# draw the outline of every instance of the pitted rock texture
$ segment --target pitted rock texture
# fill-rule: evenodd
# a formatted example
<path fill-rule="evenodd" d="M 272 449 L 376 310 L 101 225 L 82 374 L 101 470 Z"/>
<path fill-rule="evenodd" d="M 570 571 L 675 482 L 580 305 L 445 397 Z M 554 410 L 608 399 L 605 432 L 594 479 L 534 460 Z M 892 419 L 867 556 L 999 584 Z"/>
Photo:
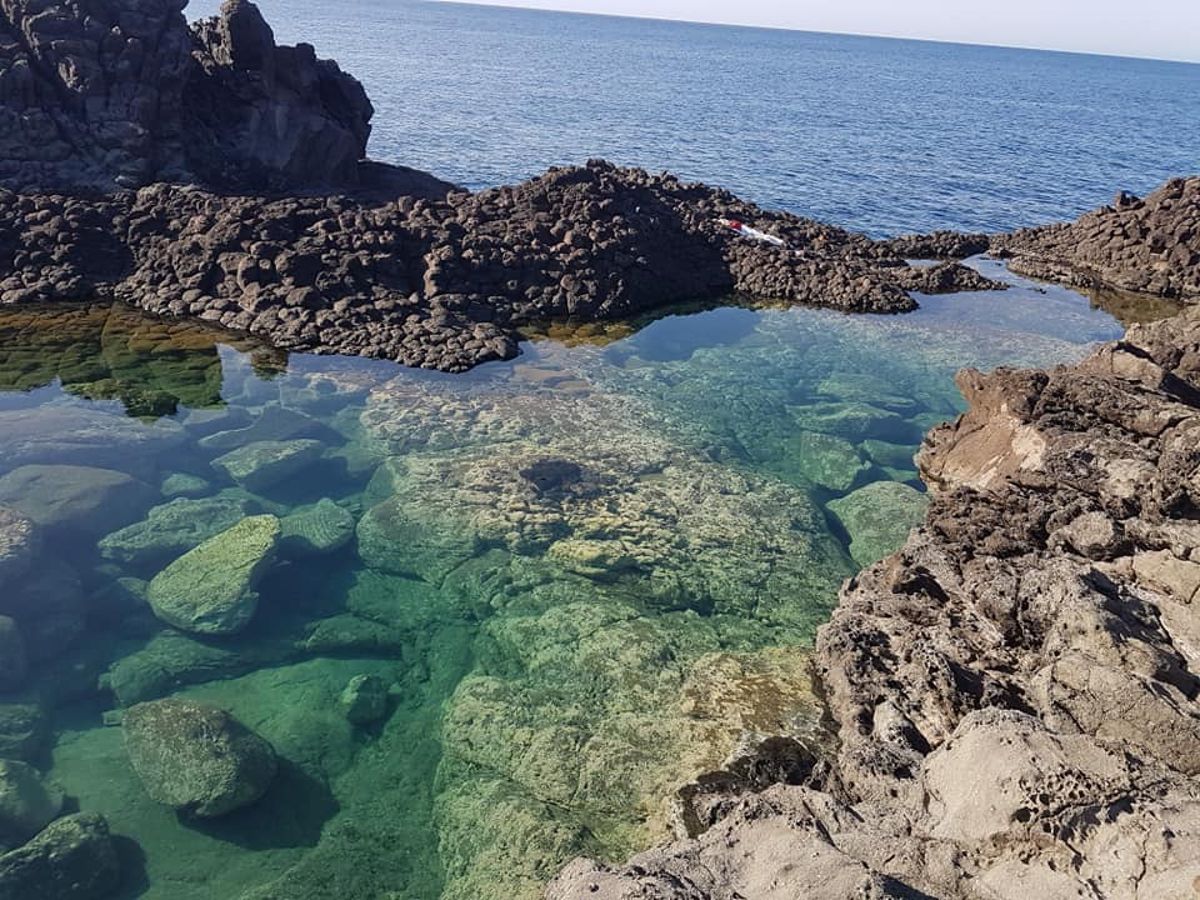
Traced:
<path fill-rule="evenodd" d="M 958 263 L 918 270 L 865 236 L 782 213 L 768 213 L 721 190 L 594 160 L 586 166 L 553 170 L 527 183 L 475 193 L 455 192 L 441 199 L 352 196 L 267 198 L 216 194 L 192 187 L 158 185 L 99 198 L 0 192 L 0 304 L 112 296 L 159 314 L 197 317 L 264 337 L 280 348 L 381 357 L 412 365 L 459 371 L 484 361 L 514 356 L 518 327 L 553 317 L 620 318 L 686 300 L 714 300 L 737 294 L 763 300 L 806 303 L 851 311 L 896 312 L 916 308 L 910 291 L 940 292 L 1001 287 Z M 719 223 L 721 217 L 738 219 L 788 240 L 787 249 L 749 241 Z"/>
<path fill-rule="evenodd" d="M 1142 898 L 1191 896 L 1200 874 L 1200 534 L 1200 309 L 1134 329 L 1078 365 L 1050 370 L 960 374 L 969 412 L 928 435 L 917 462 L 933 496 L 924 526 L 913 531 L 903 549 L 847 582 L 832 620 L 818 632 L 817 667 L 838 741 L 836 755 L 765 791 L 728 791 L 722 799 L 700 784 L 680 801 L 708 831 L 615 868 L 582 859 L 568 866 L 548 889 L 549 899 L 871 897 L 1017 898 L 1029 897 Z"/>
<path fill-rule="evenodd" d="M 1047 225 L 992 238 L 991 250 L 1008 259 L 1012 270 L 1037 278 L 1088 288 L 1109 287 L 1194 302 L 1200 300 L 1200 177 L 1173 179 L 1142 199 L 1121 191 L 1112 204 L 1086 214 L 1073 223 Z"/>
<path fill-rule="evenodd" d="M 227 0 L 218 17 L 189 26 L 182 12 L 187 0 L 3 0 L 0 4 L 0 182 L 24 188 L 108 189 L 162 180 L 197 181 L 224 187 L 279 188 L 359 184 L 373 110 L 360 84 L 330 61 L 317 59 L 312 46 L 279 47 L 257 8 L 247 0 Z"/>

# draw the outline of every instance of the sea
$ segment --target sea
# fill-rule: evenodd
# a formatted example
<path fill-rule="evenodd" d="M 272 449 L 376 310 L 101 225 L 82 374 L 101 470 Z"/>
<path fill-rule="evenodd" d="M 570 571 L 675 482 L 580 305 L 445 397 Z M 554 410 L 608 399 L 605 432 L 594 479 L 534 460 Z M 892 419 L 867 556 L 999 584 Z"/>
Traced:
<path fill-rule="evenodd" d="M 124 900 L 534 900 L 561 866 L 578 855 L 614 862 L 672 836 L 684 785 L 767 735 L 786 735 L 818 752 L 830 746 L 810 668 L 812 643 L 846 579 L 900 547 L 929 502 L 915 459 L 926 431 L 962 412 L 957 370 L 1070 363 L 1137 322 L 1171 314 L 1171 304 L 1034 283 L 979 257 L 968 262 L 1009 289 L 927 298 L 909 315 L 877 316 L 773 305 L 677 306 L 630 322 L 550 322 L 525 334 L 519 357 L 455 375 L 405 369 L 387 361 L 287 353 L 201 322 L 159 319 L 111 301 L 0 311 L 0 502 L 35 522 L 43 543 L 30 560 L 0 557 L 0 756 L 30 763 L 49 784 L 38 809 L 103 814 L 116 841 Z M 385 0 L 260 0 L 281 42 L 306 40 L 362 79 L 377 109 L 370 153 L 479 189 L 598 156 L 724 186 L 756 202 L 881 235 L 944 228 L 992 231 L 1071 217 L 1112 197 L 1200 169 L 1200 66 L 1116 58 Z M 131 754 L 129 709 L 167 699 L 220 708 L 273 747 L 275 777 L 249 776 L 211 746 L 221 733 L 166 715 L 149 738 L 157 752 Z M 245 805 L 217 816 L 197 815 L 198 798 L 223 797 L 232 783 Z M 217 629 L 200 612 L 222 596 L 231 604 Z"/>

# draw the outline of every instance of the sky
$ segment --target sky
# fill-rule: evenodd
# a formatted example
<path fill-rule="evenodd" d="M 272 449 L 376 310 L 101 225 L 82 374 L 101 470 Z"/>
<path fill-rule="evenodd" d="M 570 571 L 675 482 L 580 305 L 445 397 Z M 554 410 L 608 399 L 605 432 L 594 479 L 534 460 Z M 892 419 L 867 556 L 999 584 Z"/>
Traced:
<path fill-rule="evenodd" d="M 495 5 L 799 29 L 1061 50 L 1200 62 L 1200 0 L 1009 0 L 986 2 L 979 0 L 461 0 Z"/>

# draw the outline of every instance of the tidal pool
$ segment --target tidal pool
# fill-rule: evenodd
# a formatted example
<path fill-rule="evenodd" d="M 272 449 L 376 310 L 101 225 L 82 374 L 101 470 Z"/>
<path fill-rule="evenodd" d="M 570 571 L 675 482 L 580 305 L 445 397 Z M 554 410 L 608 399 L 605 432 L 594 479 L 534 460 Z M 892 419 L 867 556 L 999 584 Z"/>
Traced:
<path fill-rule="evenodd" d="M 247 338 L 106 306 L 0 312 L 0 500 L 39 522 L 47 540 L 29 572 L 0 586 L 0 612 L 16 620 L 29 660 L 28 673 L 0 697 L 0 755 L 30 759 L 66 790 L 71 806 L 105 815 L 121 841 L 127 896 L 161 900 L 378 900 L 382 898 L 532 898 L 566 858 L 582 853 L 617 859 L 667 834 L 677 788 L 763 734 L 822 741 L 805 655 L 844 578 L 894 549 L 921 515 L 925 498 L 911 459 L 925 430 L 960 411 L 952 375 L 960 366 L 1045 365 L 1079 359 L 1093 342 L 1120 336 L 1118 321 L 1075 293 L 1015 280 L 1010 292 L 923 298 L 920 312 L 900 317 L 849 316 L 820 310 L 719 308 L 606 327 L 558 324 L 529 341 L 521 358 L 456 377 L 401 369 L 389 363 L 276 353 Z M 217 703 L 272 743 L 282 765 L 260 802 L 218 819 L 191 821 L 152 801 L 129 765 L 119 724 L 123 707 L 170 695 Z M 244 631 L 208 636 L 168 627 L 146 604 L 146 582 L 205 539 L 259 513 L 279 517 L 285 537 L 258 588 L 259 603 Z M 378 675 L 389 688 L 386 716 L 352 724 L 338 698 L 353 677 Z"/>

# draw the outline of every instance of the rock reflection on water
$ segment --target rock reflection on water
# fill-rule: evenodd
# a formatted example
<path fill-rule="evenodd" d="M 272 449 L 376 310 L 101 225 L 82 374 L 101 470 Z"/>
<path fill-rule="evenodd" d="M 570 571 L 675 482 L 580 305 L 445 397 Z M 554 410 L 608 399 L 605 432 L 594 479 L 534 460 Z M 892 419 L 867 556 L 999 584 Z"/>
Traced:
<path fill-rule="evenodd" d="M 43 767 L 86 812 L 102 813 L 123 839 L 127 898 L 532 898 L 563 861 L 579 852 L 618 858 L 680 826 L 679 787 L 767 734 L 823 741 L 804 651 L 846 576 L 897 547 L 925 504 L 911 458 L 923 431 L 960 408 L 950 376 L 959 365 L 1041 364 L 1081 357 L 1090 341 L 1119 335 L 1119 326 L 1074 294 L 1020 291 L 939 299 L 904 318 L 849 317 L 821 311 L 720 309 L 662 318 L 616 340 L 531 343 L 524 357 L 458 377 L 407 371 L 373 361 L 293 356 L 284 367 L 243 341 L 110 308 L 62 312 L 46 334 L 28 314 L 0 314 L 0 375 L 13 390 L 43 389 L 0 407 L 0 609 L 0 638 L 20 659 L 0 669 L 0 755 Z M 130 766 L 119 725 L 123 708 L 167 696 L 218 705 L 273 745 L 279 763 L 263 797 L 217 818 L 188 818 L 152 800 Z M 193 786 L 168 768 L 154 775 L 178 793 Z"/>

